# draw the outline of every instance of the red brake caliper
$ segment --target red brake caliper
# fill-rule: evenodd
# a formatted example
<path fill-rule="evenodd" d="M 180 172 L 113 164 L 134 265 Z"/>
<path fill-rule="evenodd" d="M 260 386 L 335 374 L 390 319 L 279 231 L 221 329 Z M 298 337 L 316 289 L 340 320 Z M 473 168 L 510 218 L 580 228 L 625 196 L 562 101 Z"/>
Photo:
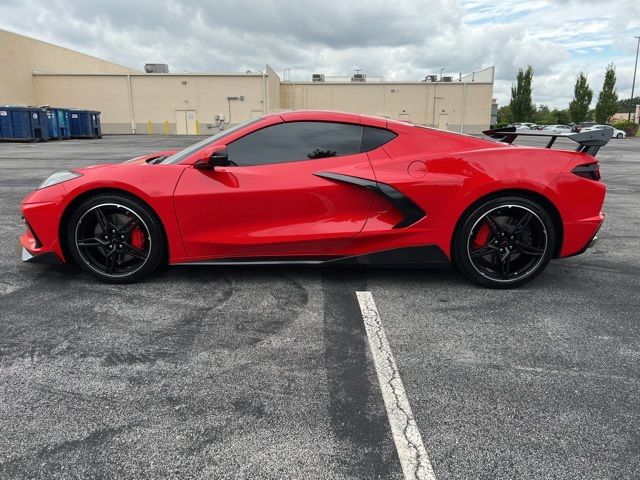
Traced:
<path fill-rule="evenodd" d="M 476 250 L 486 245 L 487 245 L 491 232 L 491 231 L 487 223 L 484 223 L 478 230 L 472 243 L 473 250 Z"/>
<path fill-rule="evenodd" d="M 143 232 L 140 227 L 136 227 L 131 233 L 130 240 L 130 244 L 134 247 L 143 250 L 145 241 L 145 236 Z"/>

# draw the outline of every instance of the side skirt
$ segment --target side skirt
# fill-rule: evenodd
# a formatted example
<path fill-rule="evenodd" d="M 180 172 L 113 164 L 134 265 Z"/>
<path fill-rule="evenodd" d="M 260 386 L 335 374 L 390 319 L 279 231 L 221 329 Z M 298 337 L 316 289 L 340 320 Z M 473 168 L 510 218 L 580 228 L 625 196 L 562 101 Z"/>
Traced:
<path fill-rule="evenodd" d="M 382 267 L 392 267 L 419 268 L 445 266 L 450 265 L 450 260 L 437 245 L 427 245 L 426 246 L 408 247 L 393 249 L 353 256 L 320 256 L 258 257 L 214 259 L 191 262 L 177 263 L 172 265 L 224 265 L 228 266 L 251 265 L 260 265 L 264 266 L 273 265 L 360 265 Z"/>

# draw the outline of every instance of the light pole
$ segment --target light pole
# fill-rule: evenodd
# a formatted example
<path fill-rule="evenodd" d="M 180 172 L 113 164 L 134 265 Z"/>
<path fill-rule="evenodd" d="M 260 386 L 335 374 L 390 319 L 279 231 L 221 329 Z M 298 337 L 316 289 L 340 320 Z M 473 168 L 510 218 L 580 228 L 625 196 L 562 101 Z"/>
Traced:
<path fill-rule="evenodd" d="M 637 47 L 635 63 L 633 79 L 631 93 L 631 100 L 630 111 L 628 117 L 629 122 L 631 119 L 631 108 L 633 108 L 634 90 L 635 85 L 636 75 L 638 60 L 638 54 L 640 51 L 640 36 L 633 37 L 637 39 L 638 39 L 638 45 Z M 634 120 L 638 121 L 638 118 Z"/>

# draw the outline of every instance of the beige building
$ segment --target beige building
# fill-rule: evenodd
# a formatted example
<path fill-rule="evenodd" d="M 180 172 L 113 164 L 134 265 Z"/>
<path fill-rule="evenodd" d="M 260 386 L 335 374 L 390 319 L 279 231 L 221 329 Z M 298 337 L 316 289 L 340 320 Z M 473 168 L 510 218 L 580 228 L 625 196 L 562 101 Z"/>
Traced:
<path fill-rule="evenodd" d="M 387 117 L 459 132 L 478 133 L 489 127 L 491 115 L 493 88 L 493 67 L 477 73 L 476 78 L 464 77 L 458 81 L 434 82 L 342 82 L 282 82 L 280 86 L 280 104 L 282 109 L 322 109 L 343 110 Z"/>
<path fill-rule="evenodd" d="M 293 109 L 329 109 L 384 116 L 455 131 L 476 133 L 490 126 L 494 73 L 493 67 L 456 79 L 445 77 L 443 82 L 431 76 L 419 82 L 389 82 L 378 78 L 366 80 L 364 75 L 333 79 L 320 75 L 314 76 L 317 81 L 300 82 L 282 81 L 276 72 L 267 65 L 264 72 L 232 73 L 146 73 L 0 29 L 0 104 L 29 105 L 44 105 L 100 110 L 103 133 L 205 134 L 267 113 Z"/>

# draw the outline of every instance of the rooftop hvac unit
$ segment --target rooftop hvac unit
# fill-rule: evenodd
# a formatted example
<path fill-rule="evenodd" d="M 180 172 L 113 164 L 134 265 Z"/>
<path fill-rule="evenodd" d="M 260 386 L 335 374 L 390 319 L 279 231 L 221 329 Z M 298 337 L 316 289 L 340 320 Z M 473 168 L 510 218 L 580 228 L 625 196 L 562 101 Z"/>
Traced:
<path fill-rule="evenodd" d="M 356 73 L 351 77 L 351 81 L 354 82 L 366 82 L 366 74 L 360 73 Z"/>
<path fill-rule="evenodd" d="M 441 76 L 441 81 L 444 82 L 451 82 L 453 81 L 453 77 L 449 76 L 443 76 L 442 78 Z"/>
<path fill-rule="evenodd" d="M 312 82 L 325 82 L 325 75 L 323 74 L 312 74 Z"/>
<path fill-rule="evenodd" d="M 169 73 L 168 65 L 164 64 L 148 63 L 149 64 L 145 64 L 144 68 L 146 73 Z"/>
<path fill-rule="evenodd" d="M 438 78 L 438 76 L 436 75 L 428 75 L 424 78 L 423 82 L 437 82 Z"/>

